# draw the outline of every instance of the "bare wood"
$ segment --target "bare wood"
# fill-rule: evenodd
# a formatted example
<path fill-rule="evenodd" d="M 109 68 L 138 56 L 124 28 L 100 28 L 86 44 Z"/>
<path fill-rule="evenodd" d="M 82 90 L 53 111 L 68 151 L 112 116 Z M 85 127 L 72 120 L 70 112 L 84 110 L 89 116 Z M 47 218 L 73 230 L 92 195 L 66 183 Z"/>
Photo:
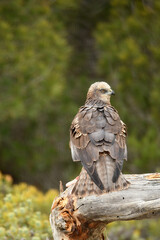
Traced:
<path fill-rule="evenodd" d="M 63 186 L 62 180 L 61 182 L 60 180 L 59 187 L 59 192 L 62 193 L 64 191 Z"/>
<path fill-rule="evenodd" d="M 160 173 L 153 174 L 125 175 L 125 177 L 131 184 L 129 188 L 125 190 L 104 194 L 98 196 L 94 195 L 86 197 L 82 199 L 78 199 L 69 194 L 74 185 L 72 185 L 56 199 L 53 203 L 50 218 L 51 225 L 53 233 L 54 240 L 71 240 L 75 239 L 84 240 L 96 240 L 105 239 L 103 235 L 103 230 L 106 224 L 115 221 L 125 221 L 139 219 L 154 218 L 160 216 Z"/>

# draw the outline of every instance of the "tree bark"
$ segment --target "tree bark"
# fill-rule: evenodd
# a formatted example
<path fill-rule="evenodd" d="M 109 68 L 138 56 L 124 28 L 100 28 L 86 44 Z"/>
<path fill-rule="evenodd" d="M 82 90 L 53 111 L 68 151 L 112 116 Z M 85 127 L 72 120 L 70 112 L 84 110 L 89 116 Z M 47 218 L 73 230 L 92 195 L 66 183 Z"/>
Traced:
<path fill-rule="evenodd" d="M 127 180 L 131 183 L 128 189 L 104 194 L 98 195 L 87 196 L 83 198 L 77 198 L 70 194 L 71 191 L 74 186 L 74 184 L 65 190 L 58 198 L 54 200 L 51 211 L 50 219 L 54 240 L 71 240 L 75 239 L 80 240 L 95 240 L 106 239 L 103 234 L 104 229 L 108 223 L 115 221 L 123 221 L 160 217 L 160 173 L 152 173 L 150 174 L 128 175 L 124 175 Z"/>

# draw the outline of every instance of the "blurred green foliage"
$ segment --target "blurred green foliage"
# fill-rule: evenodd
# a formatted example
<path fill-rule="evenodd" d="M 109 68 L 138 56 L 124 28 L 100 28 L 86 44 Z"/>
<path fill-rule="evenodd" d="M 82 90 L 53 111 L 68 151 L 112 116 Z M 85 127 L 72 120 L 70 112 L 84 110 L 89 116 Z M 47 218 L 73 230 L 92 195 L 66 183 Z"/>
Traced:
<path fill-rule="evenodd" d="M 95 81 L 107 81 L 116 92 L 116 96 L 112 100 L 113 105 L 117 108 L 122 119 L 128 126 L 128 160 L 123 169 L 130 173 L 150 172 L 159 171 L 160 147 L 160 70 L 159 66 L 160 56 L 160 2 L 151 0 L 138 0 L 134 1 L 120 0 L 92 0 L 88 1 L 84 0 L 16 0 L 12 1 L 0 0 L 0 168 L 3 172 L 10 173 L 16 182 L 23 181 L 34 184 L 46 190 L 52 187 L 58 187 L 59 180 L 68 181 L 78 174 L 80 165 L 72 163 L 69 147 L 69 126 L 80 105 L 84 103 L 88 87 Z M 49 211 L 53 199 L 57 194 L 56 190 L 49 190 L 46 194 L 42 194 L 34 187 L 23 183 L 16 185 L 12 185 L 12 178 L 8 175 L 0 175 L 0 239 L 25 239 L 50 239 L 52 235 L 48 219 Z M 160 233 L 158 227 L 159 221 L 136 221 L 132 222 L 110 224 L 107 229 L 108 235 L 112 240 L 129 240 L 160 240 Z"/>
<path fill-rule="evenodd" d="M 159 228 L 160 220 L 139 220 L 141 221 L 136 220 L 138 221 L 119 222 L 115 222 L 111 224 L 109 224 L 106 230 L 108 238 L 111 240 L 159 240 L 160 238 L 160 233 Z"/>
<path fill-rule="evenodd" d="M 17 240 L 21 239 L 30 240 L 28 239 L 37 240 L 46 240 L 53 239 L 51 230 L 49 222 L 49 214 L 53 200 L 58 194 L 57 190 L 50 190 L 45 194 L 43 194 L 33 186 L 30 186 L 25 183 L 23 183 L 16 185 L 12 185 L 12 179 L 10 175 L 2 175 L 0 172 L 0 239 L 3 240 L 13 239 Z"/>
<path fill-rule="evenodd" d="M 113 105 L 117 108 L 122 119 L 128 126 L 128 160 L 123 169 L 130 173 L 159 171 L 160 149 L 159 145 L 160 139 L 160 100 L 159 96 L 160 90 L 160 70 L 159 66 L 160 54 L 160 1 L 146 0 L 140 1 L 114 0 L 110 1 L 84 0 L 56 0 L 16 0 L 12 1 L 0 0 L 0 6 L 0 168 L 3 172 L 11 174 L 16 182 L 23 181 L 34 184 L 46 190 L 52 187 L 58 187 L 59 180 L 68 181 L 78 174 L 80 165 L 73 163 L 71 157 L 69 147 L 69 126 L 80 105 L 84 103 L 88 87 L 95 81 L 105 81 L 109 83 L 117 94 L 112 100 Z"/>
<path fill-rule="evenodd" d="M 52 163 L 59 161 L 58 156 L 59 147 L 65 148 L 66 140 L 63 142 L 63 136 L 68 137 L 65 131 L 65 120 L 64 122 L 65 112 L 63 114 L 65 97 L 64 95 L 66 82 L 65 74 L 70 53 L 70 49 L 66 39 L 66 31 L 58 14 L 54 14 L 54 5 L 52 6 L 51 2 L 42 0 L 38 1 L 26 1 L 16 0 L 9 3 L 5 1 L 0 1 L 0 47 L 1 51 L 0 56 L 0 74 L 1 78 L 0 83 L 0 129 L 1 133 L 0 135 L 1 169 L 5 171 L 13 174 L 16 180 L 25 180 L 29 182 L 40 183 L 40 187 L 48 188 L 48 182 L 41 181 L 42 176 L 46 175 L 49 168 L 53 167 L 52 175 L 55 182 L 58 181 L 54 175 L 58 173 L 56 168 Z M 62 140 L 59 144 L 60 138 Z"/>

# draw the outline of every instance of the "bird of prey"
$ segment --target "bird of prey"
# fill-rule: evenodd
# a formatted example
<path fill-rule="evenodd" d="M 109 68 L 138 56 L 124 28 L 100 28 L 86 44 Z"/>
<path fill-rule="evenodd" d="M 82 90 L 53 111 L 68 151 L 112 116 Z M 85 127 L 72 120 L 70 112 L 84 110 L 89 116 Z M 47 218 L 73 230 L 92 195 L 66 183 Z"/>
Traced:
<path fill-rule="evenodd" d="M 73 161 L 80 161 L 83 167 L 76 183 L 73 188 L 72 193 L 78 196 L 82 196 L 96 194 L 100 194 L 113 191 L 125 189 L 129 186 L 129 182 L 124 178 L 121 171 L 122 169 L 124 159 L 127 159 L 126 134 L 126 125 L 122 122 L 116 109 L 111 105 L 110 100 L 111 95 L 114 95 L 114 92 L 106 82 L 96 82 L 90 86 L 87 94 L 87 98 L 85 103 L 79 110 L 72 122 L 70 129 L 70 144 Z"/>

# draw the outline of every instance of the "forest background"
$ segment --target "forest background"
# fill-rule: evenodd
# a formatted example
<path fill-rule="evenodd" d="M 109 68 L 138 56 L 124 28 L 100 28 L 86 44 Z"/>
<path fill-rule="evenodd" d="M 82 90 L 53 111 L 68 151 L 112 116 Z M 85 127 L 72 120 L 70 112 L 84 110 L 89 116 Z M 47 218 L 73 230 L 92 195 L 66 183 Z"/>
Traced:
<path fill-rule="evenodd" d="M 112 98 L 112 103 L 118 110 L 122 120 L 128 125 L 128 161 L 124 165 L 124 173 L 135 173 L 154 172 L 160 169 L 159 161 L 160 157 L 160 64 L 160 1 L 144 0 L 120 0 L 103 0 L 99 1 L 93 0 L 58 0 L 16 0 L 12 1 L 0 0 L 0 7 L 0 170 L 4 173 L 8 173 L 12 175 L 15 182 L 24 181 L 35 185 L 44 190 L 51 188 L 57 188 L 60 180 L 66 182 L 78 175 L 81 165 L 72 162 L 69 146 L 69 130 L 71 122 L 79 107 L 84 104 L 88 87 L 96 81 L 105 81 L 111 85 L 117 95 Z"/>
<path fill-rule="evenodd" d="M 84 104 L 88 87 L 96 81 L 105 81 L 110 84 L 116 95 L 112 99 L 112 103 L 118 111 L 123 121 L 128 125 L 128 160 L 124 165 L 123 172 L 133 174 L 160 171 L 160 69 L 159 65 L 160 59 L 160 1 L 146 0 L 65 0 L 0 0 L 0 170 L 4 174 L 10 174 L 17 186 L 11 187 L 11 177 L 0 175 L 0 195 L 5 199 L 0 201 L 2 221 L 3 226 L 0 230 L 0 236 L 7 236 L 3 239 L 13 238 L 14 235 L 31 239 L 31 235 L 36 240 L 51 235 L 49 228 L 48 218 L 49 210 L 55 191 L 51 190 L 44 196 L 31 187 L 20 183 L 24 182 L 34 185 L 44 192 L 52 188 L 58 189 L 60 179 L 64 184 L 78 175 L 81 168 L 80 164 L 72 162 L 69 146 L 69 130 L 71 122 L 80 106 Z M 114 228 L 110 230 L 111 239 L 115 240 L 120 239 L 159 240 L 160 234 L 157 221 L 141 221 L 131 224 L 115 224 Z M 29 195 L 35 204 L 32 208 L 46 213 L 45 221 L 39 222 L 39 213 L 33 213 L 29 205 L 30 200 L 26 201 Z M 31 217 L 25 219 L 26 213 Z M 18 206 L 15 212 L 15 201 Z M 13 229 L 13 222 L 17 223 Z M 44 237 L 41 229 L 43 225 Z"/>

